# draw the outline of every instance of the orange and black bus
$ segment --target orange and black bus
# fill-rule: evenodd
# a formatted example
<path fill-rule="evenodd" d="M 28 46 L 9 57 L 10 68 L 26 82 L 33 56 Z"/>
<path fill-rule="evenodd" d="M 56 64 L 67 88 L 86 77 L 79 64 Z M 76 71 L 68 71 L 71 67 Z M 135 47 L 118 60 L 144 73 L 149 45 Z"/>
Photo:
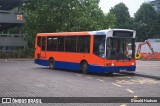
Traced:
<path fill-rule="evenodd" d="M 136 68 L 136 62 L 134 58 L 135 56 L 135 41 L 136 31 L 132 30 L 124 29 L 109 29 L 107 30 L 94 31 L 84 32 L 71 32 L 49 33 L 39 33 L 36 35 L 35 50 L 35 63 L 41 65 L 45 66 L 49 66 L 52 69 L 58 68 L 61 69 L 67 69 L 77 71 L 82 71 L 82 73 L 94 72 L 97 73 L 114 73 L 125 72 L 134 73 L 134 72 Z M 131 45 L 130 50 L 129 52 L 128 50 L 128 45 Z"/>

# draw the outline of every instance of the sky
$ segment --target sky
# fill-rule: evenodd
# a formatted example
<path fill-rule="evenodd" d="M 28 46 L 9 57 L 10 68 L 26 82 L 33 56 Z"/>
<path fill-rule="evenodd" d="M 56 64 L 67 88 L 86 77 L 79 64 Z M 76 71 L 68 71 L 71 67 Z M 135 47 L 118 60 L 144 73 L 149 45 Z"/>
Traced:
<path fill-rule="evenodd" d="M 104 13 L 108 13 L 111 8 L 112 7 L 113 7 L 117 4 L 121 2 L 122 2 L 128 7 L 131 17 L 135 16 L 134 15 L 135 12 L 136 14 L 136 12 L 139 8 L 142 3 L 149 1 L 150 0 L 100 0 L 99 6 L 100 6 Z"/>

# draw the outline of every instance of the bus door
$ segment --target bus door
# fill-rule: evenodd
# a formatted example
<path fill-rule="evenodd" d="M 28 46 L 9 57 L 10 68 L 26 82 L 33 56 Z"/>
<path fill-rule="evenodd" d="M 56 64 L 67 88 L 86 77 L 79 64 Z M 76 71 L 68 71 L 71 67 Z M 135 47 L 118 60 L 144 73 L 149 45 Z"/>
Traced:
<path fill-rule="evenodd" d="M 46 58 L 46 37 L 42 37 L 41 42 L 41 48 L 40 57 L 42 58 Z"/>

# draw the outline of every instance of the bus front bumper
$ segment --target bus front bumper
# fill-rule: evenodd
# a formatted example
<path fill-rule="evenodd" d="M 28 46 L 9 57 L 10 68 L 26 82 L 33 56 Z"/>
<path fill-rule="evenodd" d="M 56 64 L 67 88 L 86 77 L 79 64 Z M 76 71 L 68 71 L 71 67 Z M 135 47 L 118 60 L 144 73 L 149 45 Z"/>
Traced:
<path fill-rule="evenodd" d="M 99 66 L 89 65 L 89 72 L 102 73 L 111 73 L 109 72 L 114 73 L 121 73 L 125 72 L 130 73 L 134 73 L 136 69 L 136 66 Z"/>

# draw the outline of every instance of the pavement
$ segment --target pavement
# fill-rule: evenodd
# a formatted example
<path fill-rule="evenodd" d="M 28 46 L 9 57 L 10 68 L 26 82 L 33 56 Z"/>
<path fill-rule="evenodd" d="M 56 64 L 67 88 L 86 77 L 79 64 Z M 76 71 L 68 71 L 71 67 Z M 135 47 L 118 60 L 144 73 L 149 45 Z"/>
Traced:
<path fill-rule="evenodd" d="M 138 76 L 152 78 L 160 80 L 160 61 L 145 61 L 137 60 L 136 64 L 137 62 L 137 66 L 136 73 L 134 73 Z"/>
<path fill-rule="evenodd" d="M 137 66 L 135 74 L 137 76 L 145 77 L 150 78 L 156 79 L 160 80 L 160 61 L 147 61 L 137 60 L 136 63 L 137 65 L 135 66 Z M 0 62 L 7 62 L 22 61 L 34 61 L 34 59 L 25 59 L 27 58 L 16 59 L 12 58 L 14 59 L 0 59 Z"/>
<path fill-rule="evenodd" d="M 123 74 L 106 75 L 90 74 L 84 74 L 67 70 L 51 70 L 47 67 L 43 67 L 39 65 L 34 64 L 32 60 L 18 60 L 0 60 L 0 97 L 130 97 L 138 99 L 141 97 L 159 97 L 160 87 L 160 80 L 153 79 L 145 77 L 125 75 Z M 26 106 L 44 106 L 48 105 L 53 106 L 53 105 L 74 106 L 78 105 L 85 106 L 98 106 L 96 105 L 105 106 L 142 106 L 159 106 L 158 103 L 121 103 L 113 103 L 103 104 L 97 103 L 91 104 L 79 104 L 81 103 L 73 104 L 62 103 L 60 104 L 26 104 Z M 153 71 L 157 74 L 160 69 L 159 62 L 150 62 L 152 61 L 145 62 L 141 61 L 137 61 L 137 74 L 143 71 L 148 72 L 148 73 Z M 25 106 L 25 104 L 11 104 L 11 106 L 17 106 L 17 105 L 21 106 L 21 105 Z M 4 104 L 0 104 L 0 106 L 2 105 Z"/>

